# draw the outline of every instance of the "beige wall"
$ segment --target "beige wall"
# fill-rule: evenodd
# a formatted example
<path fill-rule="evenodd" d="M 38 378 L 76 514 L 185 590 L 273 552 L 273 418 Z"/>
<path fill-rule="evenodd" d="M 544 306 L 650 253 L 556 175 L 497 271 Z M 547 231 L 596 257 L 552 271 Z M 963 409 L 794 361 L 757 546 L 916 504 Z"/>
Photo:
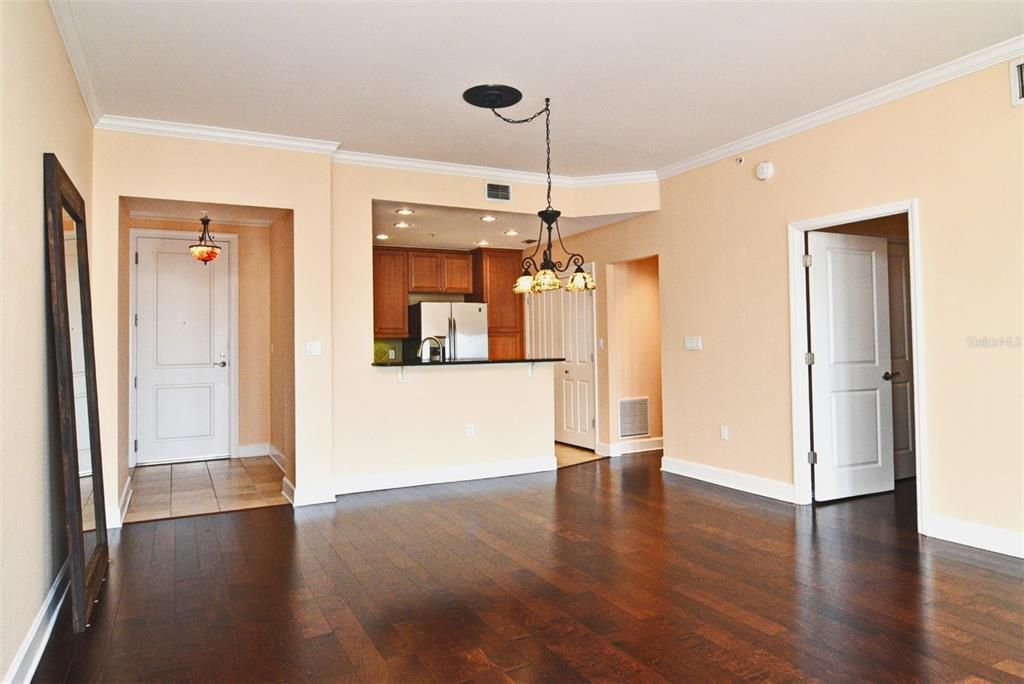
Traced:
<path fill-rule="evenodd" d="M 603 409 L 609 417 L 606 425 L 602 423 L 605 438 L 601 441 L 609 443 L 619 442 L 618 401 L 625 398 L 649 397 L 650 437 L 662 437 L 661 323 L 658 257 L 649 257 L 642 259 L 611 264 L 606 270 L 607 275 L 608 328 L 605 352 L 609 362 L 609 380 L 606 394 L 597 398 L 606 404 Z"/>
<path fill-rule="evenodd" d="M 270 310 L 269 326 L 270 356 L 270 443 L 273 449 L 284 461 L 286 478 L 294 484 L 295 478 L 295 392 L 294 374 L 295 352 L 294 321 L 294 254 L 293 215 L 289 212 L 269 228 Z"/>
<path fill-rule="evenodd" d="M 326 155 L 229 144 L 96 130 L 93 201 L 95 261 L 93 292 L 96 327 L 97 368 L 104 458 L 108 472 L 114 472 L 118 461 L 118 406 L 128 386 L 118 381 L 119 353 L 116 322 L 127 318 L 125 303 L 119 300 L 118 285 L 123 273 L 118 254 L 120 197 L 136 197 L 293 209 L 296 243 L 316 245 L 320 248 L 294 251 L 295 348 L 301 350 L 306 340 L 321 340 L 323 352 L 318 356 L 295 355 L 295 394 L 301 397 L 295 420 L 296 496 L 301 503 L 330 499 L 333 476 L 331 465 L 331 368 L 330 159 Z M 123 475 L 107 483 L 108 520 L 118 521 L 114 491 L 123 484 Z"/>
<path fill-rule="evenodd" d="M 0 593 L 0 678 L 7 672 L 67 554 L 55 401 L 47 288 L 42 186 L 42 153 L 54 152 L 85 200 L 88 216 L 92 217 L 92 126 L 47 3 L 0 3 L 0 127 L 0 255 L 0 440 Z M 90 243 L 90 256 L 95 264 L 95 247 Z"/>
<path fill-rule="evenodd" d="M 1024 531 L 1021 348 L 969 348 L 967 337 L 1021 335 L 1024 284 L 1022 278 L 1024 227 L 1024 107 L 1011 108 L 1007 94 L 1007 64 L 1001 64 L 746 153 L 746 166 L 726 159 L 664 181 L 660 212 L 573 238 L 573 247 L 603 260 L 617 248 L 621 258 L 658 253 L 661 270 L 665 451 L 667 456 L 785 482 L 793 482 L 790 394 L 787 223 L 912 198 L 919 199 L 924 332 L 918 370 L 927 380 L 923 426 L 927 444 L 926 513 L 1008 530 Z M 770 181 L 758 182 L 752 168 L 760 160 L 773 160 L 777 172 Z M 704 352 L 684 352 L 684 335 L 703 335 Z M 718 425 L 731 425 L 731 441 L 719 440 Z"/>
<path fill-rule="evenodd" d="M 239 354 L 238 365 L 239 445 L 269 443 L 271 430 L 270 371 L 270 229 L 265 226 L 239 225 L 217 222 L 212 215 L 211 231 L 214 235 L 223 234 L 238 235 L 238 296 Z M 132 266 L 130 230 L 134 228 L 178 231 L 197 238 L 199 221 L 166 220 L 149 218 L 130 218 L 122 215 L 119 224 L 119 263 L 122 291 L 118 302 L 123 302 L 126 310 L 130 270 Z M 119 375 L 128 383 L 130 327 L 122 323 L 124 338 L 119 337 Z M 124 392 L 120 398 L 119 414 L 128 415 L 128 393 Z M 119 431 L 127 435 L 127 422 L 119 423 Z"/>
<path fill-rule="evenodd" d="M 340 438 L 335 443 L 334 462 L 339 491 L 402 477 L 403 473 L 434 469 L 494 466 L 498 462 L 552 457 L 553 453 L 553 379 L 550 367 L 541 366 L 531 378 L 526 365 L 409 370 L 405 383 L 398 383 L 396 370 L 371 367 L 368 352 L 373 346 L 372 303 L 372 200 L 381 200 L 494 210 L 495 204 L 484 199 L 483 179 L 338 164 L 333 169 L 334 384 L 334 426 Z M 599 188 L 554 188 L 555 203 L 568 215 L 657 210 L 658 201 L 657 183 L 615 186 L 602 193 Z M 544 186 L 514 184 L 511 204 L 503 204 L 501 210 L 532 213 L 544 205 Z M 477 438 L 465 437 L 465 423 L 476 425 Z"/>

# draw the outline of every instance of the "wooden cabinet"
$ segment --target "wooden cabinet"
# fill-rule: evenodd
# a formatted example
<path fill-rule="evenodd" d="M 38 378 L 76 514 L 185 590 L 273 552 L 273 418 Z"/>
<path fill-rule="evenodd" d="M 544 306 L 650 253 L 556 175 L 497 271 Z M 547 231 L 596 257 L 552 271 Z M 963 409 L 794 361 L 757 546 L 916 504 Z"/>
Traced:
<path fill-rule="evenodd" d="M 409 266 L 409 291 L 416 293 L 468 294 L 472 292 L 472 256 L 468 253 L 457 253 L 408 250 Z"/>
<path fill-rule="evenodd" d="M 522 272 L 522 255 L 518 250 L 478 249 L 473 252 L 473 300 L 488 303 L 488 329 L 491 360 L 503 360 L 521 358 L 525 355 L 524 334 L 524 306 L 523 297 L 512 292 L 513 284 Z"/>
<path fill-rule="evenodd" d="M 375 248 L 373 254 L 373 293 L 374 315 L 374 335 L 378 338 L 405 338 L 408 334 L 408 314 L 409 264 L 408 253 L 404 250 Z"/>
<path fill-rule="evenodd" d="M 472 255 L 468 253 L 450 254 L 444 252 L 441 256 L 442 284 L 443 292 L 469 294 L 473 292 L 473 281 L 472 276 L 473 270 Z"/>
<path fill-rule="evenodd" d="M 408 256 L 409 284 L 409 292 L 442 292 L 442 254 L 434 252 L 409 251 Z"/>

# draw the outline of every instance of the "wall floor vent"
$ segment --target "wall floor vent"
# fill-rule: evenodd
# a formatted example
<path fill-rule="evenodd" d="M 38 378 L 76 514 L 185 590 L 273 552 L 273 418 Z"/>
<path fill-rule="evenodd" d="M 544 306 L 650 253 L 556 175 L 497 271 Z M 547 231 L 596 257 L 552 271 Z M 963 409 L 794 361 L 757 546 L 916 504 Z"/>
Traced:
<path fill-rule="evenodd" d="M 628 398 L 620 399 L 618 403 L 619 415 L 619 438 L 650 436 L 649 411 L 649 397 L 640 397 L 638 398 Z"/>

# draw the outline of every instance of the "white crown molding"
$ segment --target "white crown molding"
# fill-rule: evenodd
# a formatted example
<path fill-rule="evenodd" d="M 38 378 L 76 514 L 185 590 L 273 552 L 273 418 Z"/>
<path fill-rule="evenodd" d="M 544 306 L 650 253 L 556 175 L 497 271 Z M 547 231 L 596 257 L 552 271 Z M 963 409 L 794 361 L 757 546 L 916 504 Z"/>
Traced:
<path fill-rule="evenodd" d="M 163 221 L 192 221 L 196 219 L 189 219 L 156 211 L 130 210 L 128 215 L 130 219 L 158 220 Z M 267 219 L 242 219 L 220 220 L 215 222 L 211 218 L 211 222 L 216 229 L 216 224 L 241 226 L 268 227 L 272 226 L 275 221 Z M 241 445 L 241 448 L 265 449 L 268 445 L 258 443 L 254 445 Z M 257 456 L 266 455 L 268 451 L 261 451 L 250 455 Z M 239 457 L 247 457 L 247 454 Z"/>
<path fill-rule="evenodd" d="M 484 178 L 490 181 L 544 185 L 547 177 L 542 173 L 418 159 L 343 150 L 338 150 L 332 154 L 332 161 L 339 164 L 346 164 L 467 177 Z M 613 174 L 575 177 L 552 175 L 552 184 L 561 187 L 576 187 L 599 186 L 651 182 L 656 182 L 659 178 L 654 170 Z"/>
<path fill-rule="evenodd" d="M 102 109 L 87 62 L 69 0 L 49 0 L 50 7 L 65 47 L 66 52 L 80 88 L 81 93 L 92 123 L 96 126 L 103 114 Z"/>
<path fill-rule="evenodd" d="M 330 154 L 338 148 L 338 142 L 295 137 L 218 127 L 111 115 L 102 115 L 95 125 L 97 129 L 136 133 L 256 146 L 270 148 L 325 154 Z"/>
<path fill-rule="evenodd" d="M 754 134 L 658 169 L 657 174 L 660 179 L 665 179 L 820 126 L 872 108 L 1008 60 L 1024 51 L 1024 34 L 1013 38 L 852 98 Z"/>

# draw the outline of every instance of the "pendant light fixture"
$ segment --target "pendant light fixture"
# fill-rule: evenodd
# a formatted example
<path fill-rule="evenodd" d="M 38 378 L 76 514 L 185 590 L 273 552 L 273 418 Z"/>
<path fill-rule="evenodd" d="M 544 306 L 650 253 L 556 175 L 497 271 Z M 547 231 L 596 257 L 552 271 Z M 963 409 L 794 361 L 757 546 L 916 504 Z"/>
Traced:
<path fill-rule="evenodd" d="M 472 105 L 490 110 L 496 117 L 509 124 L 525 124 L 545 115 L 547 207 L 538 212 L 540 228 L 534 252 L 523 259 L 523 274 L 514 282 L 513 291 L 517 294 L 538 293 L 560 289 L 562 284 L 560 275 L 575 267 L 565 286 L 566 290 L 572 292 L 592 291 L 596 287 L 592 277 L 582 268 L 585 261 L 582 255 L 568 250 L 562 240 L 558 223 L 561 212 L 552 206 L 550 111 L 550 98 L 545 98 L 545 106 L 533 115 L 523 119 L 509 119 L 496 110 L 516 104 L 523 98 L 518 89 L 505 85 L 480 85 L 467 89 L 463 94 L 463 99 Z M 554 237 L 565 256 L 565 262 L 553 258 Z M 544 241 L 545 228 L 547 232 L 546 245 Z M 540 262 L 537 261 L 537 253 L 541 253 Z"/>
<path fill-rule="evenodd" d="M 205 210 L 200 220 L 202 227 L 197 244 L 190 245 L 189 249 L 192 256 L 201 262 L 205 265 L 214 260 L 218 257 L 222 248 L 216 244 L 212 235 L 209 230 L 210 220 Z"/>

